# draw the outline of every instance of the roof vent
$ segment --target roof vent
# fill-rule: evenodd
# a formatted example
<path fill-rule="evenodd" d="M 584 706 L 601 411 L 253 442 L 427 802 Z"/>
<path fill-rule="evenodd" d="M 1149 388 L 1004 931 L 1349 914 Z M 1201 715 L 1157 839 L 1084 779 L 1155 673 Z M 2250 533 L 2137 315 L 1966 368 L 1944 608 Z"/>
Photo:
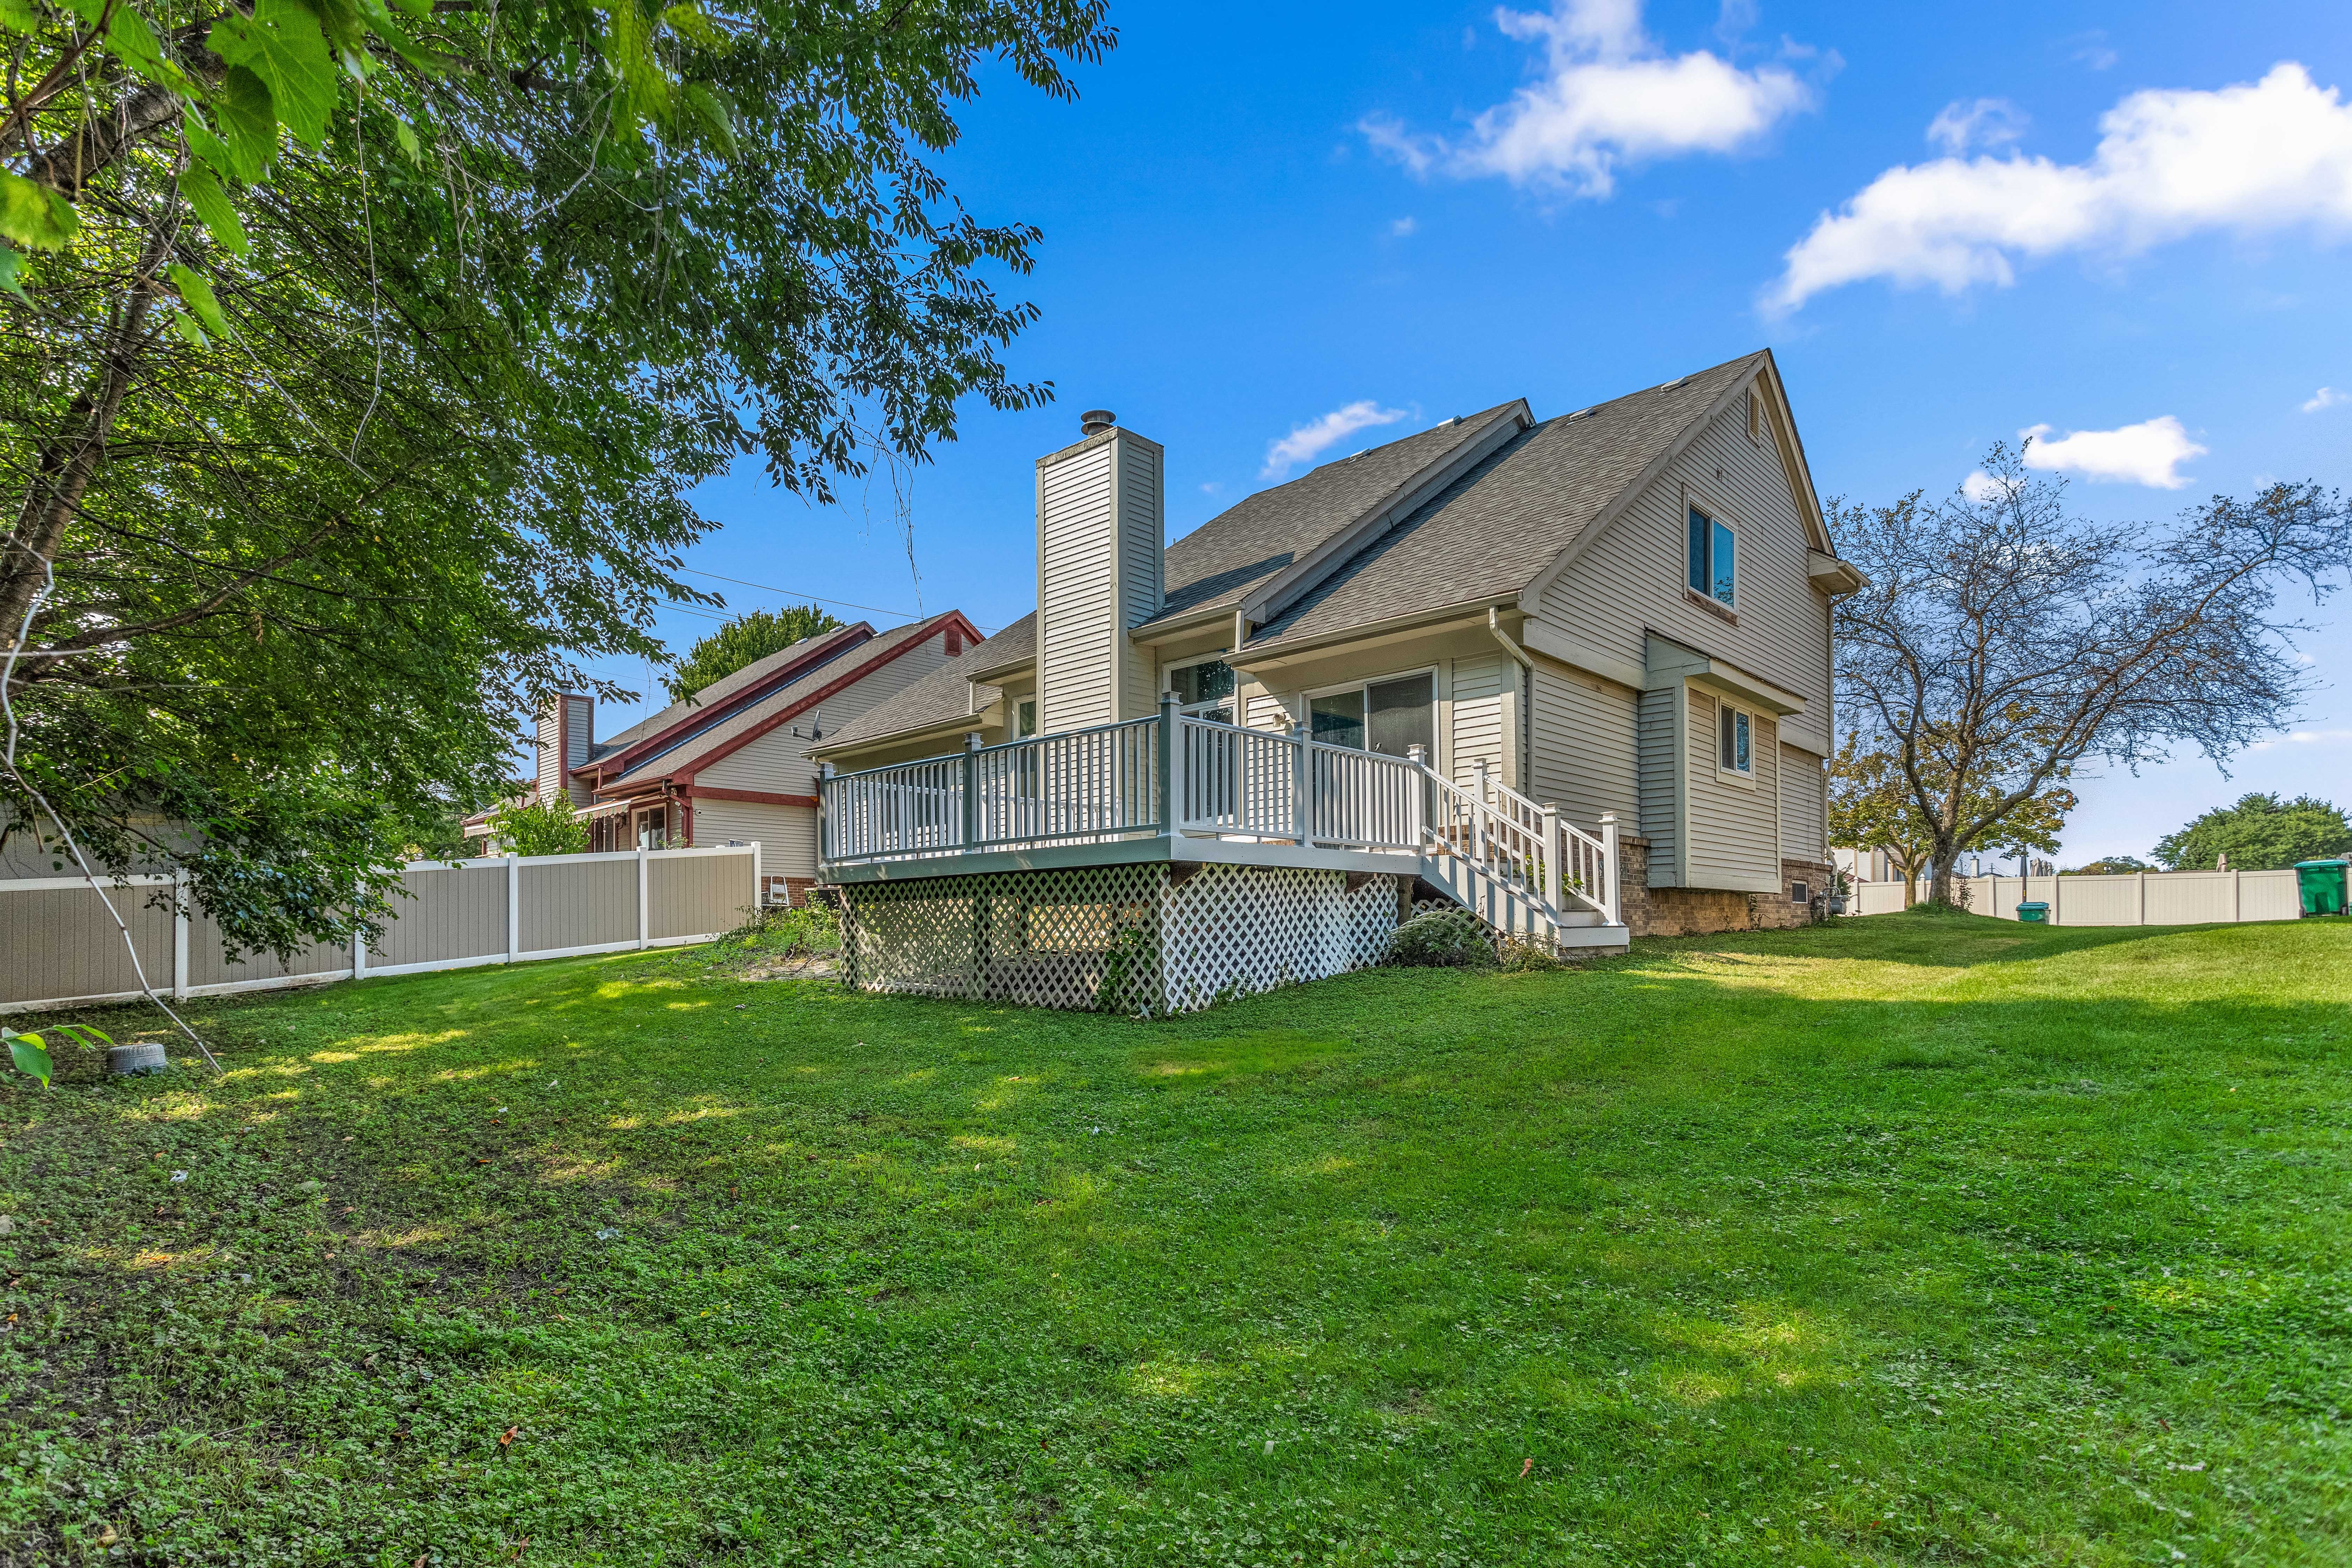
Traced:
<path fill-rule="evenodd" d="M 1084 411 L 1081 416 L 1081 429 L 1084 436 L 1091 437 L 1111 428 L 1116 425 L 1116 416 L 1112 411 L 1102 409 Z"/>

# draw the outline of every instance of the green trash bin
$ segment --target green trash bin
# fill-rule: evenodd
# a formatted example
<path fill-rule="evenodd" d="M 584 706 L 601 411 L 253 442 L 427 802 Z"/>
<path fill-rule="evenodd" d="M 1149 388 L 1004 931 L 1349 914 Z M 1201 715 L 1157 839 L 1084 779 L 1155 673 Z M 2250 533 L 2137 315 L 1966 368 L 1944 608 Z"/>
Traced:
<path fill-rule="evenodd" d="M 2016 906 L 2017 918 L 2021 923 L 2048 923 L 2050 905 L 2043 901 L 2024 901 Z"/>
<path fill-rule="evenodd" d="M 2295 866 L 2301 900 L 2301 911 L 2304 916 L 2343 914 L 2347 912 L 2347 863 L 2342 859 L 2302 861 Z"/>

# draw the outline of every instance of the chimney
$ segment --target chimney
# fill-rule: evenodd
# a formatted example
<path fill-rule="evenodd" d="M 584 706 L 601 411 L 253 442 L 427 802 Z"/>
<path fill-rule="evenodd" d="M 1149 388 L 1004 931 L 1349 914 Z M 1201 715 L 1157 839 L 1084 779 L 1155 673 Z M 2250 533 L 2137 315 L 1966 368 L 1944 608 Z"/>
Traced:
<path fill-rule="evenodd" d="M 1082 440 L 1037 461 L 1036 468 L 1038 573 L 1037 680 L 1039 733 L 1052 733 L 1147 716 L 1156 703 L 1156 664 L 1149 651 L 1134 648 L 1127 634 L 1162 607 L 1163 450 L 1159 444 L 1118 426 L 1109 410 L 1089 410 L 1081 416 Z"/>
<path fill-rule="evenodd" d="M 588 784 L 571 777 L 571 771 L 587 762 L 593 742 L 593 698 L 580 693 L 558 692 L 550 694 L 542 700 L 536 721 L 536 799 L 544 802 L 560 795 L 569 798 L 576 807 L 591 803 Z"/>

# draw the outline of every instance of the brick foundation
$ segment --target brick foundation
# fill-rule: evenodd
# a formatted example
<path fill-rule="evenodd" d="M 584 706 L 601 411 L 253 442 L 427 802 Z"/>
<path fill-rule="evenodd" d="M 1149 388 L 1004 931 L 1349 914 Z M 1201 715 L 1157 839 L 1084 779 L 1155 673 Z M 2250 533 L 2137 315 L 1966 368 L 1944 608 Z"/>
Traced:
<path fill-rule="evenodd" d="M 1689 889 L 1654 889 L 1647 886 L 1648 840 L 1637 836 L 1620 839 L 1622 914 L 1631 936 L 1682 936 L 1750 930 L 1787 929 L 1812 923 L 1821 917 L 1821 900 L 1830 885 L 1831 868 L 1825 862 L 1789 859 L 1781 861 L 1781 889 L 1769 894 Z M 1798 906 L 1790 897 L 1790 885 L 1799 880 L 1808 884 L 1809 903 Z"/>
<path fill-rule="evenodd" d="M 763 876 L 763 901 L 772 905 L 781 902 L 794 908 L 803 907 L 807 902 L 810 889 L 816 885 L 815 879 L 776 874 Z"/>

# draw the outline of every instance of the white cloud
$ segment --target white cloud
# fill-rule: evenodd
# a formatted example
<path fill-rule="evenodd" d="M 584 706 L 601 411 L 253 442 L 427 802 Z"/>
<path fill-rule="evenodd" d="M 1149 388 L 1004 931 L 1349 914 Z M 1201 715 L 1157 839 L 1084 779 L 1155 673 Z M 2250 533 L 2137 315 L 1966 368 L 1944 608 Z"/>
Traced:
<path fill-rule="evenodd" d="M 2028 468 L 2079 474 L 2089 479 L 2134 483 L 2156 488 L 2179 489 L 2189 481 L 2178 470 L 2180 464 L 2207 454 L 2208 448 L 2191 440 L 2178 417 L 2165 416 L 2107 431 L 2078 431 L 2053 439 L 2051 426 L 2038 425 L 2020 432 L 2020 439 L 2028 442 L 2023 459 Z"/>
<path fill-rule="evenodd" d="M 1286 437 L 1270 442 L 1262 478 L 1279 479 L 1299 465 L 1310 463 L 1329 447 L 1361 429 L 1391 424 L 1408 417 L 1407 410 L 1381 407 L 1373 399 L 1362 399 L 1294 428 Z"/>
<path fill-rule="evenodd" d="M 2101 120 L 2102 140 L 2089 161 L 2073 165 L 2022 155 L 1957 157 L 1887 170 L 1833 214 L 1825 214 L 1787 255 L 1785 274 L 1766 294 L 1768 311 L 1791 310 L 1819 292 L 1870 278 L 1958 293 L 1978 283 L 2012 284 L 2016 264 L 2070 251 L 2134 252 L 2205 229 L 2248 235 L 2305 226 L 2336 233 L 2352 228 L 2352 110 L 2333 88 L 2320 89 L 2299 64 L 2276 65 L 2261 81 L 2215 90 L 2147 90 L 2127 96 Z"/>
<path fill-rule="evenodd" d="M 1418 231 L 1417 219 L 1411 216 L 1406 216 L 1393 220 L 1390 226 L 1390 233 L 1393 237 L 1409 237 Z"/>
<path fill-rule="evenodd" d="M 1539 79 L 1475 117 L 1466 136 L 1456 141 L 1412 133 L 1391 117 L 1370 116 L 1357 127 L 1371 145 L 1420 175 L 1434 168 L 1461 178 L 1500 175 L 1517 184 L 1543 185 L 1597 199 L 1612 195 L 1620 165 L 1696 153 L 1730 153 L 1752 143 L 1782 120 L 1814 105 L 1814 90 L 1782 66 L 1772 63 L 1744 70 L 1709 50 L 1669 56 L 1643 30 L 1640 0 L 1558 0 L 1549 14 L 1496 9 L 1495 22 L 1507 37 L 1545 47 Z"/>
<path fill-rule="evenodd" d="M 1980 98 L 1969 102 L 1954 101 L 1945 107 L 1927 128 L 1927 138 L 1953 158 L 1962 156 L 1973 147 L 1996 148 L 2016 142 L 2022 134 L 2030 118 L 2015 105 L 2002 100 Z"/>
<path fill-rule="evenodd" d="M 1969 501 L 1982 504 L 2003 494 L 2003 487 L 1994 477 L 1979 468 L 1971 472 L 1961 481 L 1960 489 Z"/>
<path fill-rule="evenodd" d="M 2256 742 L 2247 749 L 2251 751 L 2265 751 L 2280 744 L 2334 744 L 2352 741 L 2352 730 L 2330 730 L 2326 731 L 2292 731 L 2278 739 Z"/>
<path fill-rule="evenodd" d="M 2352 395 L 2329 386 L 2321 386 L 2313 397 L 2301 405 L 2301 411 L 2307 414 L 2319 412 L 2330 407 L 2352 401 Z"/>

